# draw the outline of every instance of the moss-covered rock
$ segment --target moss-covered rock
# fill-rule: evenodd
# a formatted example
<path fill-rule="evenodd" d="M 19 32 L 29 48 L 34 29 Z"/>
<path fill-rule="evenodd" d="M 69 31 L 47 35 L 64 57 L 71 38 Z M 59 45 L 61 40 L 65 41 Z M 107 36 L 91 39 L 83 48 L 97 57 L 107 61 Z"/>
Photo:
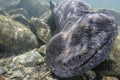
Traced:
<path fill-rule="evenodd" d="M 18 22 L 14 21 L 10 18 L 6 17 L 2 15 L 0 15 L 0 48 L 5 50 L 8 51 L 17 52 L 26 51 L 30 49 L 32 49 L 38 46 L 38 42 L 36 36 L 32 33 L 30 29 L 27 28 L 23 25 Z"/>
<path fill-rule="evenodd" d="M 36 49 L 34 49 L 32 50 L 24 53 L 24 54 L 16 56 L 13 58 L 13 64 L 21 64 L 28 67 L 32 67 L 33 66 L 34 67 L 43 62 L 44 60 L 44 58 L 38 53 Z"/>
<path fill-rule="evenodd" d="M 42 45 L 38 50 L 39 54 L 40 53 L 44 58 L 46 54 L 46 45 Z"/>
<path fill-rule="evenodd" d="M 40 20 L 46 23 L 47 23 L 51 15 L 51 11 L 47 10 L 49 11 L 47 11 L 42 15 L 40 16 Z"/>
<path fill-rule="evenodd" d="M 17 14 L 22 14 L 27 18 L 35 17 L 39 17 L 44 14 L 48 9 L 49 11 L 49 4 L 46 4 L 45 1 L 43 2 L 40 0 L 0 0 L 0 5 L 1 3 L 0 8 L 1 6 L 0 10 L 4 10 L 10 14 L 10 15 Z"/>
<path fill-rule="evenodd" d="M 0 15 L 9 16 L 9 15 L 6 11 L 2 10 L 0 10 Z"/>
<path fill-rule="evenodd" d="M 35 35 L 36 33 L 36 35 L 39 39 L 45 43 L 46 43 L 50 40 L 51 36 L 50 28 L 47 24 L 43 22 L 38 19 L 31 19 L 30 24 L 31 31 L 32 29 Z"/>

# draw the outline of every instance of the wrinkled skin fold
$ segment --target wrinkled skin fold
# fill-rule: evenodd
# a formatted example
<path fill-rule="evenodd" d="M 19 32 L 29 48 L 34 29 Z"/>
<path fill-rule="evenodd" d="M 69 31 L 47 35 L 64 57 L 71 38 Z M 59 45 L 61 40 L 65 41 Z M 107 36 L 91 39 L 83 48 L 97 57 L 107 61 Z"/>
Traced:
<path fill-rule="evenodd" d="M 60 32 L 53 37 L 49 42 L 47 45 L 46 63 L 57 76 L 64 78 L 76 76 L 81 75 L 87 71 L 95 67 L 105 60 L 109 54 L 113 44 L 117 35 L 117 25 L 115 19 L 111 15 L 100 13 L 94 12 L 91 8 L 89 4 L 80 0 L 64 0 L 57 4 L 53 4 L 51 1 L 51 8 L 55 21 L 56 25 L 60 28 L 59 29 Z"/>

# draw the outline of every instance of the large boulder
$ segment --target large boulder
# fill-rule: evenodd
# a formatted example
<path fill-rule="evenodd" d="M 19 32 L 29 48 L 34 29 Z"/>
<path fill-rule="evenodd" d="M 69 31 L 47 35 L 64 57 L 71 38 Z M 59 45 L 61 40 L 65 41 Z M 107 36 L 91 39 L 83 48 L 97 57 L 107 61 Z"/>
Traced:
<path fill-rule="evenodd" d="M 30 49 L 32 49 L 38 46 L 38 42 L 36 36 L 32 33 L 30 29 L 27 28 L 23 25 L 18 22 L 15 21 L 10 18 L 0 15 L 0 48 L 7 51 L 17 52 L 26 51 Z"/>

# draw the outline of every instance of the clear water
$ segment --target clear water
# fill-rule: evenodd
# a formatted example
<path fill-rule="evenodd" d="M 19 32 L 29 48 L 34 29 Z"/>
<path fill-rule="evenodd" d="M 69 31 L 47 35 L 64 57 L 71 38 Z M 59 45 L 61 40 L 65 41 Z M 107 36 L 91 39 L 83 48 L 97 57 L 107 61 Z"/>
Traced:
<path fill-rule="evenodd" d="M 100 8 L 113 9 L 120 11 L 120 0 L 84 0 L 87 2 L 90 4 L 91 4 L 92 7 L 96 8 Z"/>
<path fill-rule="evenodd" d="M 120 0 L 82 0 L 87 2 L 94 8 L 101 8 L 104 9 L 102 8 L 108 9 L 112 9 L 120 11 Z M 50 0 L 53 1 L 62 1 L 60 0 Z M 47 0 L 47 1 L 48 1 L 49 0 Z"/>

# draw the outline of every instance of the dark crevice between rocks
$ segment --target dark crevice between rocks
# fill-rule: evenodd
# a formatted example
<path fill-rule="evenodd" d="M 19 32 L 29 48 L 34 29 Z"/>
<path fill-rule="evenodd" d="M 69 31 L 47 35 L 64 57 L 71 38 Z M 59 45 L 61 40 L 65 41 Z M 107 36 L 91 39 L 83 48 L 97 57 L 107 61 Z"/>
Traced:
<path fill-rule="evenodd" d="M 53 36 L 59 32 L 59 30 L 56 24 L 55 23 L 53 15 L 49 15 L 51 16 L 49 17 L 47 23 L 50 27 L 51 32 L 52 36 Z"/>

